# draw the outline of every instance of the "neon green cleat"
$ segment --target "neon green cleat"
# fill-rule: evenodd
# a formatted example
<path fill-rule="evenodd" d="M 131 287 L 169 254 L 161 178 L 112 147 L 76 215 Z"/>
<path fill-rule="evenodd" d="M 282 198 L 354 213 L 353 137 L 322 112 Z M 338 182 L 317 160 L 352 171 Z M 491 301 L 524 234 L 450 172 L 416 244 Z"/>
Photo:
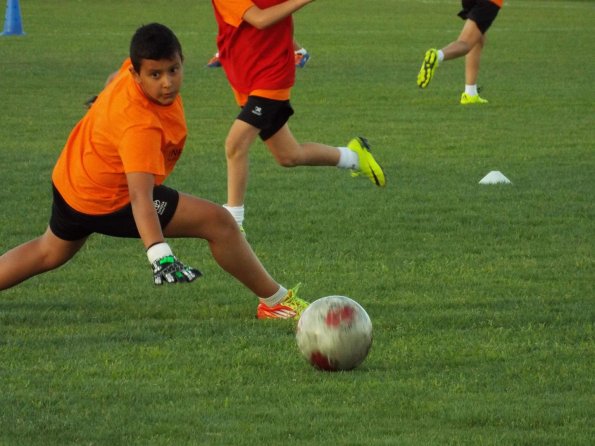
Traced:
<path fill-rule="evenodd" d="M 488 100 L 482 98 L 478 95 L 469 95 L 463 91 L 460 102 L 462 105 L 479 104 L 487 104 Z"/>
<path fill-rule="evenodd" d="M 371 153 L 367 139 L 363 137 L 356 137 L 348 143 L 347 147 L 358 155 L 359 163 L 359 170 L 352 171 L 352 176 L 356 177 L 361 175 L 365 175 L 376 185 L 380 187 L 385 187 L 385 176 L 382 168 L 376 161 Z"/>
<path fill-rule="evenodd" d="M 435 49 L 430 49 L 426 51 L 422 65 L 417 78 L 417 85 L 421 88 L 426 88 L 431 80 L 438 65 L 438 51 Z"/>
<path fill-rule="evenodd" d="M 297 294 L 300 284 L 297 284 L 294 288 L 290 289 L 282 301 L 277 305 L 270 307 L 262 303 L 257 306 L 257 313 L 256 315 L 258 319 L 299 319 L 303 311 L 308 307 L 309 303 L 306 301 L 298 297 Z"/>

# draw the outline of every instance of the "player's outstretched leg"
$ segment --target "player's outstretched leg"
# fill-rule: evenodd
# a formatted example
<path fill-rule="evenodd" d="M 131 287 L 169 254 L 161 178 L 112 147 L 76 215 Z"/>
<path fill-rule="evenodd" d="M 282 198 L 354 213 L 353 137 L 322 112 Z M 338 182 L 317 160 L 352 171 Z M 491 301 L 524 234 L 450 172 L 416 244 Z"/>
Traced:
<path fill-rule="evenodd" d="M 438 65 L 438 51 L 435 49 L 430 49 L 426 51 L 423 62 L 417 77 L 417 85 L 421 88 L 426 88 L 431 80 Z"/>
<path fill-rule="evenodd" d="M 86 237 L 80 240 L 70 241 L 64 240 L 56 236 L 48 226 L 46 231 L 42 236 L 13 248 L 0 256 L 0 291 L 16 285 L 34 276 L 57 268 L 65 263 L 73 257 L 85 243 Z"/>
<path fill-rule="evenodd" d="M 376 161 L 371 152 L 369 144 L 366 138 L 360 136 L 353 139 L 348 143 L 347 147 L 358 155 L 359 163 L 359 170 L 355 171 L 352 171 L 352 176 L 366 175 L 376 186 L 384 187 L 386 183 L 383 169 Z"/>

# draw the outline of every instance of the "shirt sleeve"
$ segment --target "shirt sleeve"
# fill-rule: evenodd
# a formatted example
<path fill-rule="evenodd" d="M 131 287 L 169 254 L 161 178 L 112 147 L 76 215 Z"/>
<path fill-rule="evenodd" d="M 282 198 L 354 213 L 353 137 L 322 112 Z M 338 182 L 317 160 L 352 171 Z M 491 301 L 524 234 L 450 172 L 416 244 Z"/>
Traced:
<path fill-rule="evenodd" d="M 217 10 L 225 22 L 232 26 L 237 27 L 241 24 L 244 15 L 247 10 L 255 4 L 250 0 L 213 0 Z"/>
<path fill-rule="evenodd" d="M 162 135 L 160 129 L 148 127 L 132 127 L 125 132 L 120 142 L 118 149 L 121 158 L 125 173 L 137 172 L 150 173 L 155 175 L 162 176 L 166 173 L 164 157 L 161 148 Z"/>

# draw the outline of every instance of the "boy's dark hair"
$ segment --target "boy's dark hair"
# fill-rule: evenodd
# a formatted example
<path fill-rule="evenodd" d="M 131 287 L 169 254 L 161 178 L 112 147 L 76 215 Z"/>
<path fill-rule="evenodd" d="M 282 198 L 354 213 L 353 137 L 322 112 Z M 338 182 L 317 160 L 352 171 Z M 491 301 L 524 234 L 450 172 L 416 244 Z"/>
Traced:
<path fill-rule="evenodd" d="M 134 70 L 139 74 L 141 65 L 143 59 L 157 60 L 164 59 L 168 59 L 173 60 L 178 53 L 183 61 L 181 44 L 173 32 L 167 27 L 158 23 L 153 23 L 144 25 L 137 29 L 131 40 L 130 47 L 130 57 Z"/>

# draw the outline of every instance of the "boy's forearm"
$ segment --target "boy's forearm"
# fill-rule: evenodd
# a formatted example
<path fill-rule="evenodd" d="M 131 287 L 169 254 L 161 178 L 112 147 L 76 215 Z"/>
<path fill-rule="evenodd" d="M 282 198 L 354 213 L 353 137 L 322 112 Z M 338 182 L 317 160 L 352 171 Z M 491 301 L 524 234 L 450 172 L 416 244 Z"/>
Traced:
<path fill-rule="evenodd" d="M 164 241 L 163 233 L 161 227 L 157 214 L 154 207 L 152 193 L 153 195 L 154 180 L 152 175 L 141 173 L 132 173 L 127 175 L 133 215 L 140 237 L 145 247 L 148 248 L 152 245 Z"/>
<path fill-rule="evenodd" d="M 268 27 L 289 16 L 306 5 L 314 1 L 315 0 L 287 0 L 287 1 L 265 9 L 261 9 L 255 6 L 249 8 L 243 16 L 243 20 L 249 23 L 253 26 L 259 29 L 263 29 Z"/>
<path fill-rule="evenodd" d="M 148 248 L 153 245 L 164 241 L 162 230 L 152 200 L 148 203 L 144 202 L 137 202 L 132 204 L 133 214 L 138 231 L 145 248 Z"/>

